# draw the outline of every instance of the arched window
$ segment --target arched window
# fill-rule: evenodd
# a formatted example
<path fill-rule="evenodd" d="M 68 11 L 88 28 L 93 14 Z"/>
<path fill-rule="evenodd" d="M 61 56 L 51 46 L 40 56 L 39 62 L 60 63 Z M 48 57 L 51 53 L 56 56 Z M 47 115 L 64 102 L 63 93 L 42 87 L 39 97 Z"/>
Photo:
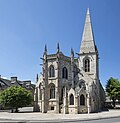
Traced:
<path fill-rule="evenodd" d="M 87 58 L 84 62 L 84 66 L 85 72 L 90 72 L 90 60 L 88 59 Z"/>
<path fill-rule="evenodd" d="M 56 98 L 55 97 L 55 85 L 53 83 L 50 87 L 50 99 Z"/>
<path fill-rule="evenodd" d="M 85 105 L 85 98 L 83 94 L 80 96 L 80 105 Z"/>
<path fill-rule="evenodd" d="M 54 77 L 55 76 L 55 72 L 54 67 L 53 65 L 50 65 L 49 70 L 49 77 Z"/>
<path fill-rule="evenodd" d="M 68 79 L 68 71 L 66 67 L 65 66 L 62 70 L 62 78 Z"/>
<path fill-rule="evenodd" d="M 74 105 L 74 97 L 72 93 L 70 96 L 70 105 Z"/>

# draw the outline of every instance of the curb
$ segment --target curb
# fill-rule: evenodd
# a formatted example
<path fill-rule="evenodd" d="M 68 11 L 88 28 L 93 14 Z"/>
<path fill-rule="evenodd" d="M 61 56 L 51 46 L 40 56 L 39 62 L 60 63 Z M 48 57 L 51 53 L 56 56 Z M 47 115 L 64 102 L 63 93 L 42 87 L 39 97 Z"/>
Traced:
<path fill-rule="evenodd" d="M 60 123 L 63 122 L 61 123 L 74 122 L 88 121 L 97 120 L 107 119 L 114 118 L 120 118 L 120 116 L 115 116 L 111 117 L 105 117 L 91 118 L 87 119 L 89 118 L 79 119 L 75 120 L 77 119 L 70 119 L 72 120 L 67 119 L 63 119 L 53 120 L 23 120 L 17 119 L 19 120 L 13 119 L 4 119 L 0 118 L 0 123 L 54 123 L 52 122 L 56 123 Z"/>
<path fill-rule="evenodd" d="M 77 119 L 67 120 L 65 119 L 57 121 L 53 120 L 45 120 L 47 121 L 43 120 L 37 120 L 31 121 L 33 120 L 29 121 L 26 121 L 26 123 L 36 123 L 34 122 L 38 123 L 36 122 L 43 123 L 54 123 L 52 122 L 57 123 L 61 123 L 62 122 L 63 123 L 72 122 L 70 123 L 75 122 L 87 121 L 98 120 L 106 119 L 115 118 L 120 118 L 120 116 L 117 116 L 113 117 L 106 117 L 96 118 L 86 119 L 88 118 L 84 119 L 79 119 L 75 120 Z"/>

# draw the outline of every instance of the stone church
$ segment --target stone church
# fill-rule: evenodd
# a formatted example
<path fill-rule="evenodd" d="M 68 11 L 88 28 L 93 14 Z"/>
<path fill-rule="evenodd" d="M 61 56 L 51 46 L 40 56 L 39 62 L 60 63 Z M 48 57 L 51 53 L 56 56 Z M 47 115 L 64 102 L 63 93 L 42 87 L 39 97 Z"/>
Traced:
<path fill-rule="evenodd" d="M 37 74 L 36 81 L 36 86 L 34 96 L 34 111 L 39 111 L 43 113 L 54 113 L 73 114 L 84 113 L 97 112 L 102 110 L 104 106 L 105 98 L 105 93 L 99 79 L 99 57 L 98 50 L 95 44 L 90 15 L 89 9 L 87 9 L 86 18 L 83 33 L 80 49 L 80 52 L 77 54 L 79 58 L 75 58 L 73 49 L 71 49 L 71 56 L 66 56 L 60 51 L 59 44 L 57 46 L 57 50 L 55 54 L 47 54 L 47 49 L 46 45 L 45 47 L 42 60 L 43 60 L 42 68 L 42 72 L 39 78 Z"/>

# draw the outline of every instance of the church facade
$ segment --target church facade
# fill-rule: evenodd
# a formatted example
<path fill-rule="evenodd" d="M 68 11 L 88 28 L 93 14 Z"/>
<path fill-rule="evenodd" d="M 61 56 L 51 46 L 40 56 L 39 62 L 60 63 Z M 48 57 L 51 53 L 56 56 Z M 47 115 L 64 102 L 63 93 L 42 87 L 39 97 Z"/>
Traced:
<path fill-rule="evenodd" d="M 43 60 L 42 69 L 42 73 L 38 79 L 38 75 L 37 74 L 36 81 L 36 86 L 34 96 L 34 111 L 39 111 L 43 113 L 55 113 L 72 114 L 85 113 L 96 112 L 100 111 L 104 107 L 105 97 L 105 93 L 99 79 L 99 56 L 97 48 L 95 44 L 92 28 L 89 9 L 87 9 L 86 18 L 83 33 L 82 40 L 80 48 L 80 51 L 77 58 L 74 57 L 74 52 L 72 48 L 71 51 L 71 55 L 70 57 L 66 56 L 60 51 L 59 44 L 57 46 L 57 52 L 54 54 L 47 54 L 47 49 L 46 45 L 45 47 L 42 60 Z"/>

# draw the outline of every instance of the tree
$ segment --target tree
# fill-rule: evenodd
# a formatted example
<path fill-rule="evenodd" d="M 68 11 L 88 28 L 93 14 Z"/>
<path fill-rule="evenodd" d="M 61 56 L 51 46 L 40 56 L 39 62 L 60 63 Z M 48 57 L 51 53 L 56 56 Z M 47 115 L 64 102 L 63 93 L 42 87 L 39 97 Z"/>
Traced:
<path fill-rule="evenodd" d="M 18 108 L 24 107 L 29 105 L 30 103 L 31 105 L 32 100 L 32 96 L 30 92 L 24 88 L 23 88 L 20 86 L 14 86 L 10 87 L 6 89 L 0 93 L 0 104 L 4 106 L 5 107 L 7 107 L 13 109 L 15 108 L 17 110 L 14 112 L 18 112 Z"/>
<path fill-rule="evenodd" d="M 119 101 L 120 97 L 120 82 L 118 81 L 119 80 L 111 77 L 107 82 L 106 87 L 106 91 L 108 95 L 112 101 L 113 105 L 114 108 L 115 106 L 115 102 L 118 98 Z"/>

